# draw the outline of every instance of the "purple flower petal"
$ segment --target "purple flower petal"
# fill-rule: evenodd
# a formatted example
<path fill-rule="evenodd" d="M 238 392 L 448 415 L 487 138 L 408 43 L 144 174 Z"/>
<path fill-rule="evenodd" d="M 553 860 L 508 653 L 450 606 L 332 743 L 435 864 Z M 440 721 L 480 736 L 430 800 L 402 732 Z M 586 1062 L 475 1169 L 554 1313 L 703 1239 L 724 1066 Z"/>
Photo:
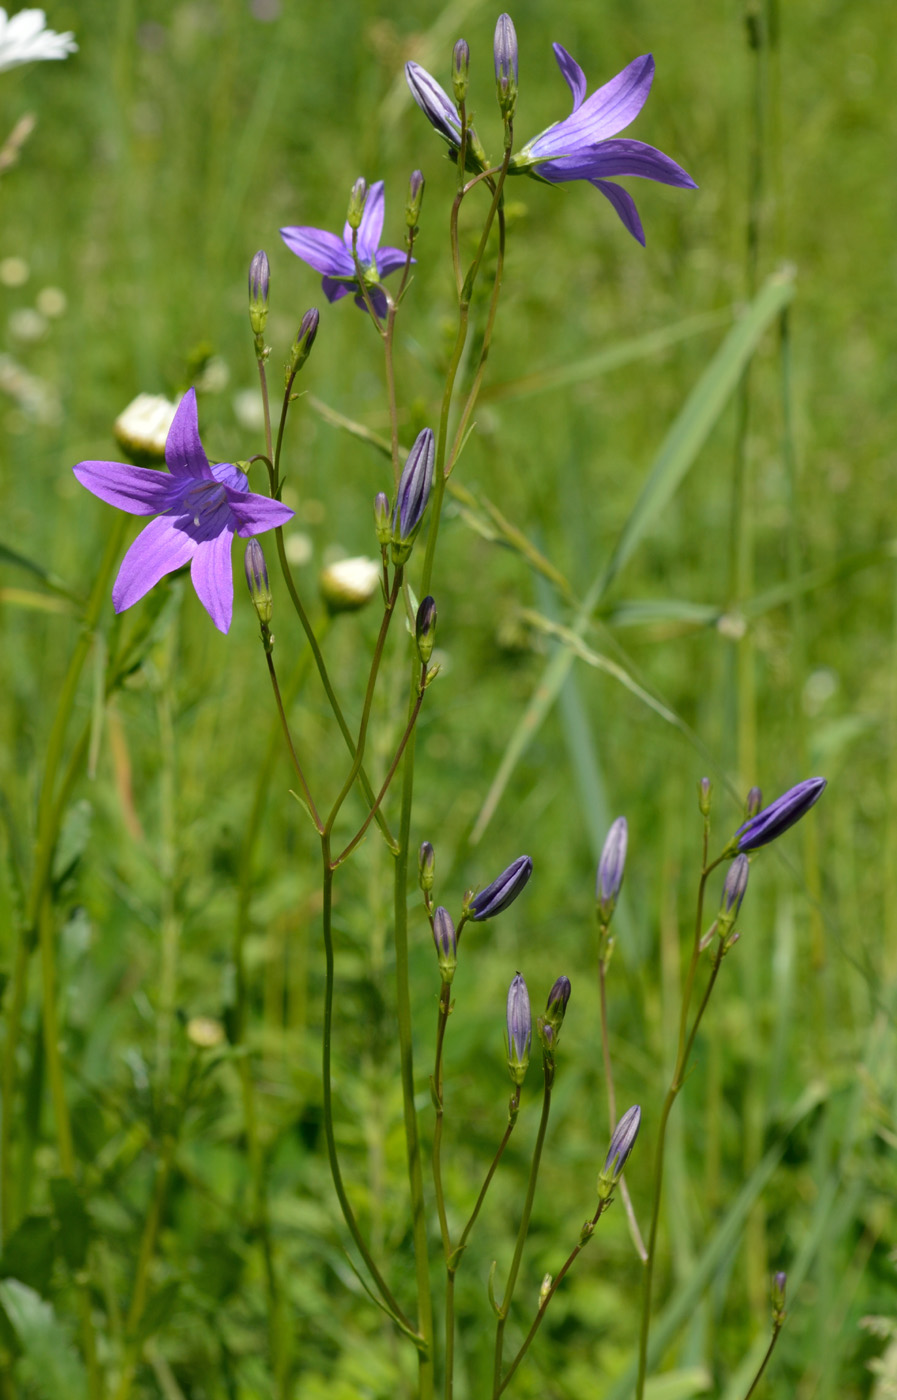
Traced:
<path fill-rule="evenodd" d="M 529 154 L 539 157 L 561 157 L 582 153 L 582 148 L 616 135 L 633 121 L 644 105 L 650 91 L 654 73 L 654 59 L 649 53 L 633 60 L 627 67 L 583 102 L 570 117 L 546 130 L 525 148 Z"/>
<path fill-rule="evenodd" d="M 370 298 L 377 316 L 382 320 L 388 315 L 388 305 L 385 293 L 381 287 L 373 286 L 368 289 Z M 366 313 L 368 309 L 364 298 L 360 292 L 355 297 L 355 304 Z"/>
<path fill-rule="evenodd" d="M 379 275 L 383 277 L 405 265 L 407 255 L 406 251 L 395 247 L 385 246 L 376 251 L 376 263 Z M 412 263 L 416 263 L 416 259 L 412 258 Z"/>
<path fill-rule="evenodd" d="M 383 228 L 385 207 L 384 196 L 384 182 L 380 180 L 373 183 L 369 188 L 362 215 L 357 238 L 357 250 L 360 261 L 366 266 L 372 263 L 376 254 Z M 346 244 L 351 250 L 351 229 Z"/>
<path fill-rule="evenodd" d="M 183 478 L 189 477 L 211 479 L 211 469 L 200 440 L 195 390 L 191 387 L 183 397 L 177 409 L 166 440 L 165 455 L 166 463 L 172 476 Z"/>
<path fill-rule="evenodd" d="M 355 268 L 351 254 L 338 236 L 327 231 L 307 226 L 290 226 L 280 229 L 281 235 L 287 247 L 316 271 L 324 276 L 355 277 Z"/>
<path fill-rule="evenodd" d="M 355 289 L 357 282 L 355 278 L 343 280 L 336 279 L 325 275 L 322 279 L 322 289 L 329 302 L 333 303 L 343 298 Z"/>
<path fill-rule="evenodd" d="M 698 188 L 691 176 L 666 154 L 643 142 L 627 138 L 603 141 L 594 150 L 594 165 L 590 172 L 579 177 L 588 179 L 625 176 L 635 176 L 674 186 L 686 188 Z"/>
<path fill-rule="evenodd" d="M 280 501 L 269 497 L 250 492 L 235 491 L 228 488 L 226 492 L 228 505 L 233 519 L 229 528 L 233 529 L 235 522 L 238 535 L 244 538 L 256 535 L 284 524 L 293 517 L 294 511 Z"/>
<path fill-rule="evenodd" d="M 410 60 L 405 66 L 406 79 L 414 100 L 438 133 L 452 145 L 457 147 L 460 143 L 461 124 L 459 114 L 451 100 L 437 81 L 419 64 Z"/>
<path fill-rule="evenodd" d="M 553 49 L 561 72 L 570 89 L 573 96 L 573 112 L 577 111 L 585 97 L 587 89 L 587 82 L 583 71 L 565 48 L 560 43 L 554 42 Z"/>
<path fill-rule="evenodd" d="M 197 541 L 181 527 L 175 517 L 163 515 L 147 525 L 136 538 L 123 559 L 112 593 L 112 599 L 116 612 L 121 612 L 136 603 L 165 575 L 182 567 L 192 559 L 197 547 Z"/>
<path fill-rule="evenodd" d="M 197 544 L 191 567 L 191 580 L 201 603 L 209 614 L 218 630 L 226 634 L 231 624 L 233 604 L 233 580 L 231 554 L 232 527 L 228 526 L 216 535 Z"/>
<path fill-rule="evenodd" d="M 611 203 L 626 228 L 641 245 L 645 247 L 645 235 L 635 203 L 628 191 L 612 182 L 596 179 L 591 182 Z"/>
<path fill-rule="evenodd" d="M 84 461 L 72 469 L 79 482 L 101 500 L 119 509 L 135 515 L 159 514 L 167 509 L 171 495 L 172 481 L 169 475 L 158 470 L 137 467 L 120 463 L 100 461 Z"/>
<path fill-rule="evenodd" d="M 211 467 L 213 476 L 219 483 L 237 492 L 246 493 L 249 489 L 248 478 L 245 473 L 234 465 L 229 463 L 218 463 Z"/>

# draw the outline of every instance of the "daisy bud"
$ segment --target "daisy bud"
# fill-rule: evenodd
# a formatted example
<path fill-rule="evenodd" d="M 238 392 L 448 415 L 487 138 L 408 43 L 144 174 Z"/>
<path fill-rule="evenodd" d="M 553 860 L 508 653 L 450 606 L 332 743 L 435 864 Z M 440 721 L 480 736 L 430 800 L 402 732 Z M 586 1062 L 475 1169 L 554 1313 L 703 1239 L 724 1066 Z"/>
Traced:
<path fill-rule="evenodd" d="M 392 550 L 393 564 L 403 565 L 409 556 L 427 504 L 432 484 L 435 446 L 433 431 L 426 427 L 418 436 L 409 453 L 400 479 L 396 504 L 393 517 Z"/>
<path fill-rule="evenodd" d="M 268 314 L 269 276 L 269 262 L 265 252 L 261 249 L 253 257 L 249 271 L 249 314 L 252 330 L 257 337 L 263 335 Z"/>
<path fill-rule="evenodd" d="M 429 662 L 432 653 L 435 640 L 435 630 L 437 614 L 434 598 L 428 595 L 419 606 L 416 619 L 416 639 L 418 651 L 422 665 L 426 666 Z"/>
<path fill-rule="evenodd" d="M 820 776 L 800 782 L 743 824 L 737 831 L 729 844 L 731 851 L 748 852 L 758 849 L 776 839 L 804 816 L 821 796 L 827 780 Z"/>
<path fill-rule="evenodd" d="M 165 461 L 165 447 L 169 431 L 177 409 L 176 405 L 163 396 L 140 393 L 122 412 L 115 421 L 113 428 L 114 435 L 128 458 L 133 464 L 147 466 Z"/>
<path fill-rule="evenodd" d="M 392 525 L 391 512 L 388 498 L 384 492 L 378 492 L 375 498 L 374 507 L 375 531 L 379 543 L 383 546 L 388 545 L 392 539 Z"/>
<path fill-rule="evenodd" d="M 698 784 L 698 802 L 701 813 L 705 818 L 709 817 L 711 808 L 712 794 L 712 785 L 708 777 L 703 777 Z"/>
<path fill-rule="evenodd" d="M 419 882 L 422 892 L 429 893 L 433 889 L 435 878 L 435 851 L 430 841 L 423 841 L 419 850 Z"/>
<path fill-rule="evenodd" d="M 362 178 L 358 178 L 352 188 L 347 215 L 347 221 L 351 229 L 357 230 L 360 226 L 368 191 L 366 181 Z"/>
<path fill-rule="evenodd" d="M 757 815 L 762 807 L 762 793 L 760 787 L 754 786 L 750 790 L 747 796 L 746 805 L 746 814 L 749 819 Z"/>
<path fill-rule="evenodd" d="M 419 219 L 425 185 L 425 181 L 421 170 L 415 170 L 410 178 L 408 200 L 406 206 L 406 226 L 410 229 L 416 229 Z"/>
<path fill-rule="evenodd" d="M 596 882 L 596 897 L 599 922 L 606 926 L 611 920 L 621 888 L 624 873 L 628 840 L 628 826 L 625 817 L 618 817 L 612 825 L 606 838 L 598 866 Z"/>
<path fill-rule="evenodd" d="M 503 13 L 497 21 L 494 39 L 494 62 L 499 104 L 503 116 L 507 121 L 512 117 L 516 106 L 518 67 L 518 48 L 516 32 L 509 14 Z"/>
<path fill-rule="evenodd" d="M 457 964 L 457 940 L 455 926 L 447 910 L 440 905 L 435 911 L 433 918 L 433 932 L 442 982 L 451 983 Z"/>
<path fill-rule="evenodd" d="M 263 550 L 256 538 L 251 538 L 247 545 L 244 558 L 244 567 L 250 596 L 262 626 L 267 627 L 271 619 L 273 602 Z"/>
<path fill-rule="evenodd" d="M 528 1066 L 532 1035 L 530 1003 L 526 984 L 521 974 L 517 973 L 511 983 L 508 995 L 507 1011 L 508 1066 L 513 1082 L 518 1086 L 522 1085 Z"/>
<path fill-rule="evenodd" d="M 469 65 L 470 53 L 467 41 L 462 38 L 455 43 L 453 51 L 452 71 L 453 91 L 456 102 L 460 105 L 465 100 L 469 82 Z"/>
<path fill-rule="evenodd" d="M 640 1107 L 636 1105 L 627 1110 L 620 1119 L 614 1131 L 604 1166 L 598 1180 L 598 1195 L 601 1200 L 608 1200 L 624 1169 L 638 1134 L 641 1114 Z"/>
<path fill-rule="evenodd" d="M 360 556 L 334 562 L 323 569 L 319 575 L 319 590 L 329 613 L 333 615 L 340 612 L 353 611 L 362 608 L 379 590 L 381 579 L 381 567 L 378 561 Z"/>
<path fill-rule="evenodd" d="M 521 856 L 516 859 L 496 880 L 469 900 L 467 912 L 473 921 L 483 921 L 502 912 L 516 899 L 527 883 L 532 873 L 532 859 L 528 856 Z"/>
<path fill-rule="evenodd" d="M 287 387 L 302 368 L 310 355 L 317 334 L 319 323 L 319 311 L 315 308 L 311 308 L 304 315 L 295 340 L 292 345 L 286 375 Z"/>

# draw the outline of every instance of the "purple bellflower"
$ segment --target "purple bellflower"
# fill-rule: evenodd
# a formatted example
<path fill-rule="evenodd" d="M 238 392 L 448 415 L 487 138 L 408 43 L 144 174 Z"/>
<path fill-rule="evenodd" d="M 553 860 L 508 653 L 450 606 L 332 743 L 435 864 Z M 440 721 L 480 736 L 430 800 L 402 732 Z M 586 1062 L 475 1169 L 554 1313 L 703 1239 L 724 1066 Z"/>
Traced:
<path fill-rule="evenodd" d="M 532 1038 L 532 1023 L 530 1002 L 525 980 L 518 971 L 513 979 L 509 989 L 507 1004 L 507 1026 L 508 1064 L 512 1079 L 518 1086 L 522 1085 L 528 1065 Z"/>
<path fill-rule="evenodd" d="M 461 143 L 461 117 L 454 103 L 434 77 L 420 65 L 412 60 L 405 63 L 406 80 L 414 100 L 438 134 L 449 144 L 451 158 L 456 159 Z M 466 167 L 474 172 L 487 169 L 487 158 L 474 129 L 468 126 Z M 454 74 L 453 81 L 456 91 L 466 91 L 469 51 L 465 43 L 462 51 L 457 44 L 453 56 Z"/>
<path fill-rule="evenodd" d="M 614 821 L 609 831 L 604 844 L 598 867 L 596 881 L 596 898 L 600 921 L 607 924 L 613 914 L 623 881 L 628 843 L 628 825 L 625 817 L 620 816 Z"/>
<path fill-rule="evenodd" d="M 309 226 L 288 226 L 279 230 L 287 247 L 322 276 L 322 288 L 328 300 L 334 302 L 354 292 L 356 304 L 363 310 L 367 309 L 361 290 L 353 253 L 353 229 L 347 220 L 342 236 Z M 363 280 L 378 316 L 386 317 L 387 301 L 379 280 L 404 265 L 407 256 L 404 250 L 391 246 L 379 247 L 384 221 L 384 181 L 377 181 L 368 189 L 357 232 L 356 252 L 362 268 Z"/>
<path fill-rule="evenodd" d="M 603 1169 L 598 1179 L 598 1195 L 603 1200 L 609 1199 L 613 1189 L 622 1174 L 639 1132 L 641 1113 L 639 1105 L 634 1105 L 624 1113 L 614 1129 Z"/>
<path fill-rule="evenodd" d="M 627 230 L 644 246 L 644 231 L 632 196 L 609 177 L 635 176 L 682 188 L 697 188 L 691 176 L 667 155 L 648 144 L 627 138 L 618 139 L 618 133 L 627 128 L 645 105 L 653 80 L 655 64 L 650 54 L 637 58 L 611 80 L 587 97 L 587 82 L 581 67 L 559 43 L 552 45 L 560 70 L 573 95 L 573 114 L 543 131 L 512 158 L 508 172 L 534 175 L 553 184 L 586 179 L 610 201 Z"/>
<path fill-rule="evenodd" d="M 115 462 L 85 460 L 72 469 L 80 483 L 105 502 L 131 514 L 159 516 L 143 529 L 124 556 L 111 596 L 117 613 L 135 604 L 165 575 L 191 563 L 191 581 L 200 600 L 220 632 L 228 632 L 232 618 L 233 590 L 231 547 L 234 534 L 247 538 L 284 524 L 295 513 L 279 501 L 249 491 L 246 474 L 230 463 L 210 465 L 200 441 L 195 393 L 191 387 L 180 402 L 167 437 L 165 455 L 169 473 Z"/>
<path fill-rule="evenodd" d="M 475 921 L 483 921 L 502 912 L 515 900 L 527 883 L 532 873 L 533 864 L 530 856 L 521 856 L 516 859 L 497 879 L 479 893 L 469 903 L 469 917 Z"/>
<path fill-rule="evenodd" d="M 751 852 L 775 840 L 804 816 L 820 797 L 827 783 L 826 778 L 816 777 L 801 782 L 783 794 L 767 807 L 750 818 L 738 829 L 730 844 L 730 849 L 739 852 Z"/>

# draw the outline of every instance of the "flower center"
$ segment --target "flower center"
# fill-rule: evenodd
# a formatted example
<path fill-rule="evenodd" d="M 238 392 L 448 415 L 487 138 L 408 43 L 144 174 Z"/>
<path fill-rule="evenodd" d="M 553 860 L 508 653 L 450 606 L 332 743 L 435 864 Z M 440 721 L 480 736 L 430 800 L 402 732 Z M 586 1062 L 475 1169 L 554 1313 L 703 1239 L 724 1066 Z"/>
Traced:
<path fill-rule="evenodd" d="M 184 512 L 191 516 L 194 527 L 198 528 L 203 524 L 209 525 L 213 517 L 218 514 L 222 506 L 226 506 L 226 492 L 224 487 L 216 481 L 203 481 L 189 487 L 185 492 L 182 501 Z"/>

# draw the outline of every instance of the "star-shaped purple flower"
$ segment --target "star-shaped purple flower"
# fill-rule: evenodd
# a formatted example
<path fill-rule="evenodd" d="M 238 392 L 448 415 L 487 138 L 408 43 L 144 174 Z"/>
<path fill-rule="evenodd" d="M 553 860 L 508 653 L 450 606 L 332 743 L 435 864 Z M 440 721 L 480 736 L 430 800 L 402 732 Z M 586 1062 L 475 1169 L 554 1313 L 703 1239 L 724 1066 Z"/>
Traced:
<path fill-rule="evenodd" d="M 210 465 L 200 441 L 195 393 L 191 387 L 180 402 L 166 440 L 165 457 L 169 473 L 116 462 L 85 460 L 72 469 L 80 483 L 106 503 L 135 515 L 159 515 L 136 538 L 123 559 L 111 596 L 117 613 L 135 604 L 165 575 L 191 563 L 191 580 L 200 600 L 220 632 L 228 632 L 232 618 L 233 590 L 231 546 L 234 533 L 246 539 L 283 524 L 295 513 L 281 502 L 249 491 L 246 474 L 230 463 Z"/>
<path fill-rule="evenodd" d="M 361 291 L 352 249 L 352 227 L 346 222 L 342 236 L 308 226 L 288 226 L 279 231 L 288 248 L 322 276 L 322 288 L 328 300 L 333 303 L 354 291 L 356 304 L 363 310 L 367 309 Z M 363 280 L 378 316 L 384 317 L 387 312 L 386 296 L 379 284 L 380 280 L 403 265 L 407 256 L 404 250 L 391 246 L 379 247 L 384 221 L 384 182 L 376 181 L 368 190 L 357 234 L 356 252 L 363 271 Z"/>
<path fill-rule="evenodd" d="M 633 139 L 613 139 L 635 119 L 647 100 L 654 74 L 654 59 L 649 53 L 636 59 L 602 87 L 586 98 L 587 81 L 581 68 L 560 43 L 553 46 L 558 65 L 573 95 L 573 114 L 545 130 L 511 159 L 510 172 L 532 174 L 554 183 L 586 179 L 610 201 L 628 231 L 644 246 L 645 236 L 634 201 L 627 191 L 607 177 L 635 176 L 682 188 L 698 188 L 690 175 L 668 156 L 651 146 Z"/>

